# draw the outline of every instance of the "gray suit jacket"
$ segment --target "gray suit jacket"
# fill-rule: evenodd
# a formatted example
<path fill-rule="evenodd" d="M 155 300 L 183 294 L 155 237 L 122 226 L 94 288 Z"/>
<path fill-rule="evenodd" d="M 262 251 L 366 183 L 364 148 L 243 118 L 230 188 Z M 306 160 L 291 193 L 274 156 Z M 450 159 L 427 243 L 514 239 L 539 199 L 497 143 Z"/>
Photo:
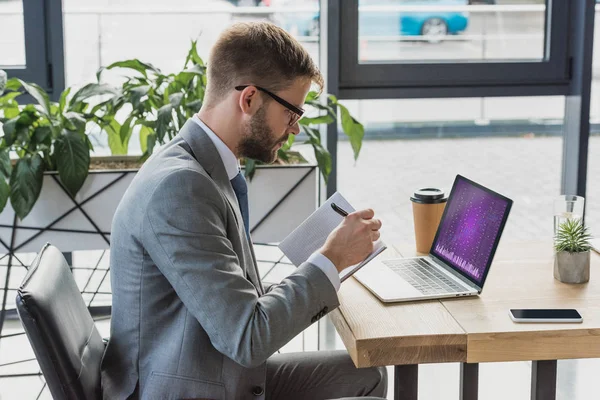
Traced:
<path fill-rule="evenodd" d="M 238 203 L 217 150 L 207 134 L 190 119 L 175 138 L 145 163 L 124 195 L 113 219 L 111 237 L 111 282 L 113 294 L 111 337 L 102 362 L 102 380 L 104 399 L 138 398 L 153 399 L 204 398 L 209 399 L 264 399 L 266 359 L 315 321 L 339 305 L 335 290 L 325 274 L 313 264 L 305 263 L 279 284 L 272 286 L 266 294 L 260 281 L 253 249 L 246 237 Z"/>

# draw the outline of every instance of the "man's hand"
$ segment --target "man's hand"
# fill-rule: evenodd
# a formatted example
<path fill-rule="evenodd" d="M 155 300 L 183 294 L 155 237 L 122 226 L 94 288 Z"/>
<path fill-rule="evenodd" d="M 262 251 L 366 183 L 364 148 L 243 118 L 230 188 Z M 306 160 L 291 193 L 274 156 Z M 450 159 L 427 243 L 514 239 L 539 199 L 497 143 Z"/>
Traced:
<path fill-rule="evenodd" d="M 348 267 L 357 264 L 366 258 L 373 250 L 373 243 L 379 239 L 380 235 L 379 230 L 382 224 L 379 220 L 374 218 L 374 212 L 371 208 L 354 212 L 345 217 L 343 222 L 329 235 L 325 243 L 319 252 L 328 258 L 335 266 L 339 272 Z"/>

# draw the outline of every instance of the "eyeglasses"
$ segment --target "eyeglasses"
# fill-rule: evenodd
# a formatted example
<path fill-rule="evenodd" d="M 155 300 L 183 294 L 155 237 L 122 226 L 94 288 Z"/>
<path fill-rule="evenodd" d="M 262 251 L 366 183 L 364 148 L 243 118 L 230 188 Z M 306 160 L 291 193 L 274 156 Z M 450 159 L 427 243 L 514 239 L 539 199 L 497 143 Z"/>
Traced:
<path fill-rule="evenodd" d="M 261 87 L 253 85 L 241 85 L 235 87 L 235 91 L 236 90 L 240 91 L 250 86 L 253 86 L 260 91 L 261 91 L 270 96 L 270 97 L 290 111 L 290 120 L 288 124 L 291 127 L 301 118 L 305 111 L 301 108 L 297 107 L 271 92 Z"/>

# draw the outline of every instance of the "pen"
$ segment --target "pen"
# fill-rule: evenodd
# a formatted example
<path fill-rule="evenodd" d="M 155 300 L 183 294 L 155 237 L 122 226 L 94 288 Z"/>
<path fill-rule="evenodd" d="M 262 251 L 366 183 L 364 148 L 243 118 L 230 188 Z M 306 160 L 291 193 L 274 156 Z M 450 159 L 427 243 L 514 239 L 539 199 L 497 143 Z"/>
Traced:
<path fill-rule="evenodd" d="M 343 217 L 345 217 L 349 214 L 347 212 L 342 209 L 334 203 L 331 203 L 331 207 L 339 214 Z"/>

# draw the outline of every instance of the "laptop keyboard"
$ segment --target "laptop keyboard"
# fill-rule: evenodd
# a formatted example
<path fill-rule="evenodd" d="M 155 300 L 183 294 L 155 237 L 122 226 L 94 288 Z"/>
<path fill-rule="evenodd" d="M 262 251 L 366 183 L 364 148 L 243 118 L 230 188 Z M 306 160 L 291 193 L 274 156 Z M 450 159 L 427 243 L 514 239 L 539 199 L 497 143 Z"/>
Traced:
<path fill-rule="evenodd" d="M 453 281 L 453 280 L 443 273 L 425 259 L 409 259 L 405 260 L 386 260 L 384 263 L 419 291 L 426 295 L 432 294 L 453 293 L 458 293 L 468 291 L 466 289 Z"/>

